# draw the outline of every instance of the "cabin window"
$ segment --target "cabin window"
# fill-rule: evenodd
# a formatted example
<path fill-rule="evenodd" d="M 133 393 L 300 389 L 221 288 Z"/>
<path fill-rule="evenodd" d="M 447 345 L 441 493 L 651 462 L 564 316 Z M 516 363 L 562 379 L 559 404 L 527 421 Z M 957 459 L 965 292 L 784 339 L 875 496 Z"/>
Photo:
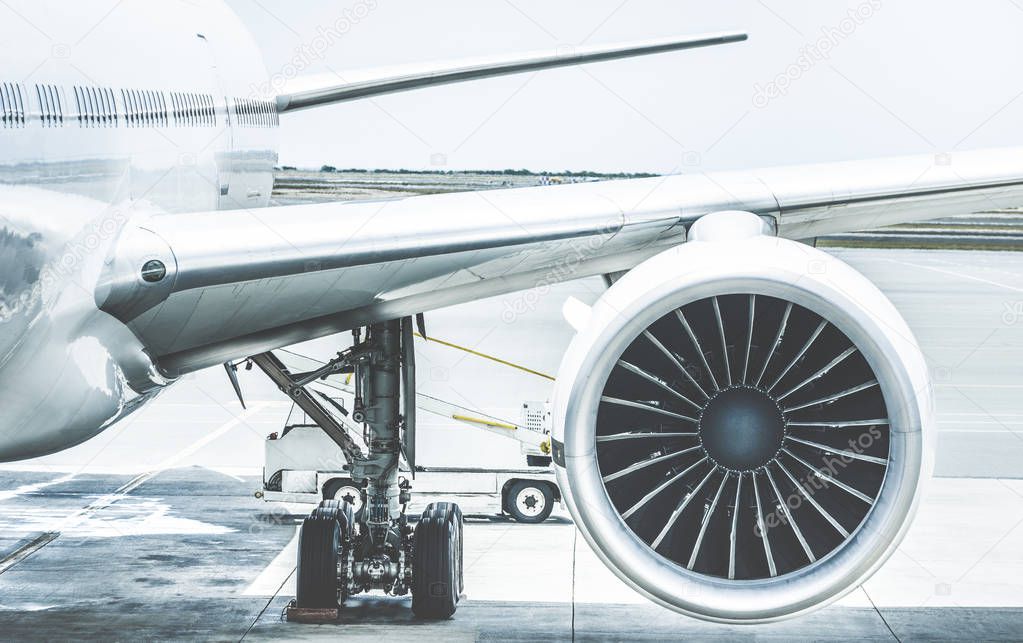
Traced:
<path fill-rule="evenodd" d="M 166 103 L 166 99 L 164 94 L 162 91 L 157 93 L 157 96 L 160 107 L 160 111 L 161 121 L 163 127 L 167 127 L 169 123 L 168 116 L 168 112 Z"/>
<path fill-rule="evenodd" d="M 20 84 L 15 83 L 11 85 L 15 107 L 15 119 L 16 123 L 23 127 L 25 126 L 25 113 L 24 96 L 22 92 Z"/>
<path fill-rule="evenodd" d="M 132 123 L 131 116 L 132 116 L 131 111 L 132 112 L 128 95 L 128 91 L 125 89 L 121 89 L 121 96 L 124 107 L 126 126 L 131 127 Z"/>
<path fill-rule="evenodd" d="M 12 127 L 14 123 L 14 116 L 13 97 L 6 82 L 0 85 L 0 121 L 4 127 Z"/>
<path fill-rule="evenodd" d="M 155 126 L 155 110 L 152 101 L 151 91 L 143 90 L 141 92 L 146 127 L 151 127 Z"/>
<path fill-rule="evenodd" d="M 119 116 L 116 99 L 113 91 L 110 87 L 105 90 L 108 99 L 108 103 L 110 106 L 112 121 L 112 126 L 117 127 L 119 123 Z"/>
<path fill-rule="evenodd" d="M 106 127 L 112 126 L 113 115 L 113 111 L 107 91 L 105 88 L 99 88 L 98 90 L 103 106 L 103 120 Z"/>
<path fill-rule="evenodd" d="M 135 113 L 135 127 L 145 127 L 147 124 L 146 113 L 143 92 L 138 90 L 133 90 L 131 91 Z"/>
<path fill-rule="evenodd" d="M 86 111 L 87 117 L 87 121 L 90 127 L 94 127 L 98 126 L 98 119 L 99 109 L 98 98 L 94 88 L 90 87 L 85 88 L 85 93 L 87 106 Z"/>
<path fill-rule="evenodd" d="M 44 86 L 35 84 L 38 103 L 40 108 L 40 120 L 44 128 L 50 126 L 50 108 L 46 91 Z"/>
<path fill-rule="evenodd" d="M 52 122 L 59 126 L 63 126 L 63 107 L 60 98 L 60 92 L 58 87 L 54 85 L 45 86 L 50 98 L 50 102 L 52 110 L 51 113 L 53 115 Z"/>
<path fill-rule="evenodd" d="M 106 102 L 106 97 L 102 88 L 96 88 L 96 94 L 98 107 L 99 125 L 102 127 L 109 127 L 109 108 Z"/>

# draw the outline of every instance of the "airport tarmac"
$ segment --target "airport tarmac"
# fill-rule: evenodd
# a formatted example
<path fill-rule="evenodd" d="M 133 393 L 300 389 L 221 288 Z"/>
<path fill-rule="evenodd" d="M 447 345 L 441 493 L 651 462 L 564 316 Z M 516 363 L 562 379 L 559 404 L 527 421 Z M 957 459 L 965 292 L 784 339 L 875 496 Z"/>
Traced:
<path fill-rule="evenodd" d="M 220 368 L 187 377 L 151 405 L 90 442 L 60 454 L 6 466 L 0 476 L 0 628 L 5 638 L 214 639 L 273 638 L 519 639 L 739 639 L 1018 640 L 1023 629 L 1023 295 L 1023 253 L 901 250 L 833 249 L 834 253 L 876 281 L 906 317 L 928 359 L 935 385 L 938 426 L 935 479 L 905 544 L 871 581 L 836 604 L 802 619 L 752 628 L 714 625 L 683 617 L 646 602 L 606 571 L 562 514 L 547 525 L 526 526 L 483 515 L 471 516 L 466 531 L 467 596 L 453 620 L 433 624 L 413 620 L 403 599 L 352 598 L 340 625 L 307 626 L 280 622 L 281 611 L 293 595 L 294 535 L 303 510 L 255 500 L 264 436 L 281 428 L 290 406 L 255 371 L 241 374 L 248 408 L 243 411 Z M 600 280 L 590 279 L 478 302 L 427 314 L 429 334 L 553 374 L 572 332 L 559 313 L 568 295 L 592 302 L 602 291 Z M 516 417 L 523 400 L 544 400 L 550 392 L 550 381 L 435 344 L 423 343 L 418 364 L 422 391 L 501 417 Z M 420 460 L 433 466 L 522 464 L 516 443 L 433 416 L 421 416 Z M 298 347 L 307 354 L 326 355 L 338 348 L 334 340 L 320 340 Z"/>
<path fill-rule="evenodd" d="M 261 503 L 248 494 L 256 480 L 191 467 L 165 471 L 141 480 L 128 476 L 79 474 L 74 476 L 21 472 L 0 474 L 5 494 L 0 500 L 0 544 L 7 553 L 29 546 L 30 555 L 0 563 L 0 631 L 5 639 L 240 639 L 465 640 L 678 640 L 1018 640 L 1023 624 L 1023 481 L 942 479 L 935 482 L 914 526 L 900 550 L 871 581 L 830 607 L 800 619 L 759 626 L 729 626 L 706 623 L 669 612 L 640 598 L 606 570 L 562 515 L 538 526 L 520 525 L 494 516 L 468 515 L 465 536 L 466 595 L 453 619 L 435 623 L 412 618 L 407 599 L 367 595 L 350 599 L 338 624 L 306 625 L 284 622 L 280 616 L 294 593 L 294 536 L 304 508 Z"/>

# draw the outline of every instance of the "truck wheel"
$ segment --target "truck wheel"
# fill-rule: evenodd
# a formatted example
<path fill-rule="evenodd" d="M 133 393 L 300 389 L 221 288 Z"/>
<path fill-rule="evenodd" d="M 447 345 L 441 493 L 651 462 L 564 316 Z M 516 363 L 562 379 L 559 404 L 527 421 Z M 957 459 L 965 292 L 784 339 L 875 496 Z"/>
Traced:
<path fill-rule="evenodd" d="M 450 505 L 442 509 L 427 508 L 416 526 L 413 544 L 413 557 L 412 610 L 416 616 L 426 619 L 447 619 L 455 612 L 460 595 L 460 577 L 461 543 L 460 522 L 456 514 L 457 505 Z"/>
<path fill-rule="evenodd" d="M 342 540 L 340 524 L 336 517 L 315 513 L 304 520 L 299 537 L 296 600 L 298 607 L 307 608 L 337 608 L 339 604 L 337 572 Z"/>
<path fill-rule="evenodd" d="M 549 485 L 542 482 L 526 481 L 519 481 L 511 486 L 508 492 L 506 503 L 509 512 L 517 522 L 532 524 L 541 523 L 549 517 L 553 509 L 553 495 Z"/>
<path fill-rule="evenodd" d="M 362 488 L 349 478 L 333 478 L 323 485 L 323 501 L 336 500 L 349 503 L 352 507 L 352 511 L 357 520 L 361 518 L 361 513 L 363 506 L 363 501 Z"/>

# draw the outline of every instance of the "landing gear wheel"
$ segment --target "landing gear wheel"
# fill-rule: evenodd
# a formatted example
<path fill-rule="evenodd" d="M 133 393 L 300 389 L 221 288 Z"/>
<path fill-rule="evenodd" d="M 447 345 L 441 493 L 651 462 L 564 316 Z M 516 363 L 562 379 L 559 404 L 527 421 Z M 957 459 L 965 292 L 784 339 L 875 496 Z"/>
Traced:
<path fill-rule="evenodd" d="M 427 619 L 447 619 L 455 612 L 462 589 L 462 526 L 461 511 L 454 503 L 439 503 L 427 507 L 415 529 L 413 556 L 412 609 L 416 616 Z"/>
<path fill-rule="evenodd" d="M 342 553 L 345 553 L 345 547 L 351 544 L 356 522 L 353 507 L 351 504 L 345 501 L 334 499 L 330 499 L 321 501 L 317 508 L 312 511 L 311 516 L 321 516 L 336 520 L 338 521 L 341 529 Z"/>
<path fill-rule="evenodd" d="M 553 509 L 553 495 L 548 484 L 528 481 L 521 481 L 512 485 L 508 492 L 507 509 L 515 520 L 522 523 L 534 524 L 544 522 L 550 515 Z"/>
<path fill-rule="evenodd" d="M 299 608 L 335 608 L 339 607 L 338 582 L 338 565 L 342 548 L 342 530 L 337 515 L 337 509 L 320 507 L 304 520 L 299 537 L 299 551 L 297 571 L 297 586 L 296 603 Z"/>
<path fill-rule="evenodd" d="M 457 591 L 460 596 L 464 591 L 464 577 L 463 570 L 464 550 L 463 545 L 464 521 L 462 512 L 458 504 L 449 502 L 438 502 L 427 505 L 426 511 L 439 511 L 447 514 L 447 519 L 453 520 L 457 528 L 456 538 L 457 536 L 457 576 L 458 580 L 457 587 Z"/>

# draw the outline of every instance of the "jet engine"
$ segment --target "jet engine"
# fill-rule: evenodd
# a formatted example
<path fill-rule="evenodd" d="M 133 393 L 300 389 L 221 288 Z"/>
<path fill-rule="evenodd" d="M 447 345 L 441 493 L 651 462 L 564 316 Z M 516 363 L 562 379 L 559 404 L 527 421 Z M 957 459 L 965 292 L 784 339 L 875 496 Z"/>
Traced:
<path fill-rule="evenodd" d="M 553 412 L 553 447 L 561 487 L 578 528 L 600 558 L 621 579 L 648 598 L 676 611 L 713 621 L 737 623 L 764 622 L 801 614 L 834 601 L 866 580 L 892 554 L 908 528 L 929 470 L 934 423 L 928 369 L 911 331 L 893 305 L 868 279 L 837 258 L 804 244 L 774 237 L 772 223 L 746 212 L 721 212 L 702 217 L 690 230 L 689 241 L 648 259 L 615 282 L 581 320 L 558 373 Z"/>

